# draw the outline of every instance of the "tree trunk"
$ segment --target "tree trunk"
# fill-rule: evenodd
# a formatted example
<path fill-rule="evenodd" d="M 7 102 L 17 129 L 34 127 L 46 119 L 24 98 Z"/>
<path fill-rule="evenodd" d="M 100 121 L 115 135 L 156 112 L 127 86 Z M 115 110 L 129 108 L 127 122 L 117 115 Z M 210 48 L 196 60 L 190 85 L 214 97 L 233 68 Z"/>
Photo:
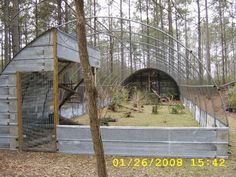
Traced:
<path fill-rule="evenodd" d="M 10 1 L 6 0 L 4 2 L 4 28 L 5 26 L 4 33 L 4 43 L 5 43 L 4 47 L 4 51 L 5 65 L 9 60 L 9 2 Z"/>
<path fill-rule="evenodd" d="M 94 46 L 98 45 L 97 44 L 97 37 L 96 33 L 97 29 L 96 20 L 96 0 L 94 0 L 93 3 L 93 14 L 95 18 L 94 19 Z"/>
<path fill-rule="evenodd" d="M 25 30 L 24 31 L 25 41 L 25 45 L 29 44 L 28 43 L 28 31 L 27 26 L 28 28 L 27 21 L 25 19 L 24 26 Z"/>
<path fill-rule="evenodd" d="M 12 46 L 13 56 L 14 56 L 18 53 L 20 49 L 20 45 L 19 30 L 19 13 L 18 15 L 19 7 L 19 1 L 17 0 L 13 0 L 13 10 L 11 26 L 12 38 Z"/>
<path fill-rule="evenodd" d="M 68 4 L 68 0 L 64 0 L 65 4 L 65 24 L 66 22 L 65 27 L 64 29 L 66 33 L 69 33 L 69 24 L 67 23 L 69 20 L 69 15 Z"/>
<path fill-rule="evenodd" d="M 236 57 L 236 54 L 235 49 L 236 51 L 235 46 L 234 33 L 235 25 L 232 20 L 232 38 L 233 36 L 232 43 L 233 57 L 234 58 L 233 63 L 233 78 L 235 81 L 236 77 L 236 59 L 235 61 Z"/>
<path fill-rule="evenodd" d="M 199 59 L 198 63 L 199 75 L 199 79 L 202 80 L 203 73 L 202 69 L 202 65 L 201 62 L 202 64 L 201 49 L 201 19 L 200 8 L 200 4 L 199 0 L 197 0 L 198 17 L 198 59 Z"/>
<path fill-rule="evenodd" d="M 57 0 L 57 15 L 58 19 L 57 19 L 59 27 L 59 29 L 63 29 L 62 28 L 60 25 L 62 24 L 62 10 L 61 12 L 62 6 L 61 7 L 62 3 L 62 0 Z"/>
<path fill-rule="evenodd" d="M 150 67 L 151 63 L 150 62 L 150 57 L 149 44 L 150 40 L 149 42 L 149 35 L 150 31 L 149 26 L 148 26 L 147 27 L 147 67 Z M 146 0 L 146 17 L 147 25 L 150 25 L 149 24 L 149 0 Z"/>
<path fill-rule="evenodd" d="M 112 26 L 113 20 L 111 17 L 109 20 L 109 29 L 110 33 L 109 38 L 109 47 L 110 63 L 110 72 L 113 73 L 113 54 L 114 42 L 112 34 L 111 30 L 112 32 Z M 110 9 L 111 7 L 111 3 L 113 2 L 109 2 L 108 9 L 108 16 L 112 16 L 111 9 Z"/>
<path fill-rule="evenodd" d="M 179 31 L 178 24 L 178 20 L 177 9 L 175 13 L 175 19 L 176 17 L 175 21 L 176 29 L 176 38 L 179 42 Z M 178 75 L 180 75 L 181 71 L 180 73 L 181 63 L 181 57 L 179 53 L 178 53 L 177 57 L 178 61 L 177 63 Z M 178 42 L 177 43 L 177 51 L 181 52 L 180 51 L 180 46 Z"/>
<path fill-rule="evenodd" d="M 162 0 L 159 0 L 160 14 L 160 22 L 161 30 L 164 31 L 164 18 L 163 20 L 164 16 L 163 13 L 163 9 Z M 161 43 L 160 46 L 162 50 L 160 51 L 161 57 L 163 57 L 164 62 L 166 59 L 166 51 L 165 53 L 166 47 L 165 48 L 164 44 Z M 165 42 L 165 38 L 164 34 L 160 33 L 161 37 L 161 41 L 164 42 Z"/>
<path fill-rule="evenodd" d="M 170 47 L 173 47 L 171 48 L 169 48 L 169 74 L 172 70 L 171 67 L 173 67 L 174 63 L 174 57 L 173 59 L 174 53 L 173 49 L 174 47 L 173 39 L 169 37 L 169 43 Z M 169 36 L 170 34 L 173 38 L 173 31 L 172 16 L 172 9 L 171 0 L 168 0 L 168 18 L 169 32 Z"/>
<path fill-rule="evenodd" d="M 225 81 L 225 55 L 224 50 L 225 52 L 224 48 L 225 46 L 224 41 L 224 37 L 223 22 L 222 8 L 222 4 L 220 0 L 219 3 L 219 8 L 220 24 L 220 29 L 221 41 L 221 45 L 222 61 L 222 81 L 224 85 Z"/>
<path fill-rule="evenodd" d="M 36 38 L 39 34 L 38 25 L 38 0 L 36 0 L 35 5 L 35 28 Z"/>
<path fill-rule="evenodd" d="M 206 21 L 206 56 L 207 64 L 207 68 L 209 72 L 209 74 L 207 74 L 208 78 L 208 83 L 210 80 L 210 75 L 209 75 L 211 72 L 211 68 L 210 53 L 210 49 L 209 36 L 209 32 L 208 17 L 208 7 L 207 0 L 205 0 L 205 5 Z"/>
<path fill-rule="evenodd" d="M 130 62 L 130 67 L 131 75 L 133 72 L 133 66 L 132 51 L 132 40 L 131 25 L 131 21 L 129 21 L 129 52 Z M 129 2 L 129 11 L 128 9 L 129 13 L 129 20 L 131 19 L 131 8 L 130 10 L 131 6 L 131 0 L 129 0 L 128 4 Z"/>
<path fill-rule="evenodd" d="M 163 15 L 163 11 L 162 0 L 159 0 L 160 10 L 160 17 L 161 29 L 164 30 L 164 24 Z"/>
<path fill-rule="evenodd" d="M 97 92 L 94 81 L 94 78 L 88 58 L 87 44 L 86 33 L 85 25 L 84 4 L 83 0 L 75 0 L 75 3 L 77 15 L 77 33 L 78 43 L 80 55 L 81 64 L 83 71 L 86 95 L 88 99 L 87 100 L 88 112 L 90 120 L 90 128 L 92 136 L 94 150 L 96 155 L 97 165 L 98 177 L 107 177 L 106 165 L 105 160 L 103 146 L 100 130 L 98 117 L 97 102 Z"/>
<path fill-rule="evenodd" d="M 123 42 L 123 18 L 122 20 L 123 16 L 123 6 L 122 4 L 123 0 L 120 0 L 120 15 L 121 21 L 120 19 L 121 32 L 121 36 L 120 38 L 121 42 Z M 121 45 L 121 80 L 125 79 L 124 78 L 124 47 L 122 43 L 120 45 Z"/>
<path fill-rule="evenodd" d="M 189 67 L 189 56 L 188 58 L 189 54 L 188 49 L 185 49 L 185 57 L 186 55 L 185 64 L 186 77 L 187 83 L 189 79 L 189 69 L 188 71 Z M 188 34 L 187 19 L 187 13 L 186 11 L 184 18 L 184 29 L 185 33 L 184 31 L 185 37 L 185 45 L 187 48 L 188 44 Z M 185 1 L 185 3 L 185 8 L 187 5 Z"/>

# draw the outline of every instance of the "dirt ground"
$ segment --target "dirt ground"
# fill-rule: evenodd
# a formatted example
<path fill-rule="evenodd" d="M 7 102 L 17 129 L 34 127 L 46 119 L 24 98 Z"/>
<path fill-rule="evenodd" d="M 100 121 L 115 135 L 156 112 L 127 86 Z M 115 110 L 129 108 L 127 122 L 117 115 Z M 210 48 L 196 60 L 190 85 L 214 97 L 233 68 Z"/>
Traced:
<path fill-rule="evenodd" d="M 13 177 L 17 176 L 22 177 L 96 177 L 96 169 L 95 160 L 94 156 L 76 155 L 72 155 L 56 153 L 30 152 L 25 152 L 4 150 L 0 150 L 0 177 Z M 184 159 L 184 165 L 180 167 L 157 167 L 153 166 L 149 167 L 114 167 L 112 164 L 112 160 L 118 157 L 106 156 L 106 160 L 109 177 L 235 177 L 236 175 L 236 114 L 231 114 L 229 118 L 230 126 L 230 149 L 231 155 L 226 161 L 224 167 L 215 167 L 211 166 L 201 167 L 190 167 L 190 159 Z M 126 157 L 125 160 L 129 160 L 129 157 Z"/>

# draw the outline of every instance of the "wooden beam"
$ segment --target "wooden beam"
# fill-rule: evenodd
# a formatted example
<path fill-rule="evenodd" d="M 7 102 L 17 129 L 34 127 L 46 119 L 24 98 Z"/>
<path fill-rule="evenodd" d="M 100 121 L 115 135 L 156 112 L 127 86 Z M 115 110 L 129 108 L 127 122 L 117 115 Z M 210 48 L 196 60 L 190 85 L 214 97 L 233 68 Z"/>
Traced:
<path fill-rule="evenodd" d="M 59 106 L 59 110 L 65 103 L 74 93 L 70 92 L 69 92 L 66 97 L 62 100 Z M 73 89 L 74 91 L 79 87 L 81 83 L 83 83 L 84 80 L 83 77 Z"/>
<path fill-rule="evenodd" d="M 59 124 L 59 104 L 58 89 L 59 91 L 58 86 L 58 66 L 57 49 L 57 29 L 55 29 L 57 28 L 53 29 L 53 59 L 54 63 L 53 78 L 53 95 L 54 111 L 54 122 L 55 126 Z"/>
<path fill-rule="evenodd" d="M 22 95 L 21 78 L 21 74 L 20 72 L 16 72 L 16 87 L 17 103 L 17 109 L 18 125 L 18 135 L 19 149 L 22 150 L 23 142 L 23 138 L 22 121 Z"/>
<path fill-rule="evenodd" d="M 59 84 L 59 88 L 61 88 L 65 90 L 74 94 L 79 94 L 79 93 L 72 89 L 62 84 Z"/>
<path fill-rule="evenodd" d="M 66 68 L 72 64 L 72 62 L 67 63 L 59 72 L 58 75 L 60 75 Z"/>

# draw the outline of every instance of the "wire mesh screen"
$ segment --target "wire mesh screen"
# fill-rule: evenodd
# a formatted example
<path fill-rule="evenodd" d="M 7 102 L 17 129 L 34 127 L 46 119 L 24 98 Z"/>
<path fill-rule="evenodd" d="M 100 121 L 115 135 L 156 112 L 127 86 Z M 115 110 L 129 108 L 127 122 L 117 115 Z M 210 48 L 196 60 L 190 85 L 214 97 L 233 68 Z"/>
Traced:
<path fill-rule="evenodd" d="M 53 76 L 52 72 L 32 72 L 30 73 L 22 73 L 21 76 L 22 98 L 22 123 L 23 143 L 22 148 L 25 150 L 55 151 L 56 149 L 56 144 L 54 123 L 53 112 Z"/>
<path fill-rule="evenodd" d="M 82 70 L 79 63 L 69 62 L 71 63 L 65 62 L 59 62 L 59 100 L 60 102 L 59 106 L 60 112 L 60 116 L 64 118 L 74 118 L 86 113 L 86 108 L 84 100 L 84 92 L 85 92 L 83 83 L 82 79 Z"/>

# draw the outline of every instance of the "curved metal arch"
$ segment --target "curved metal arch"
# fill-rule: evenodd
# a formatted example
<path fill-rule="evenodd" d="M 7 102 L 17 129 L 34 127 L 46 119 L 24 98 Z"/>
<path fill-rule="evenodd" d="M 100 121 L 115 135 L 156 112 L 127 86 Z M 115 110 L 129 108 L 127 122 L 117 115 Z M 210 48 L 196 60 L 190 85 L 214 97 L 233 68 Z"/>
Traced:
<path fill-rule="evenodd" d="M 94 16 L 90 17 L 86 17 L 86 19 L 95 19 L 97 20 L 98 18 L 109 19 L 117 19 L 121 20 L 128 21 L 139 24 L 144 26 L 149 27 L 162 33 L 167 36 L 173 40 L 188 51 L 194 58 L 195 60 L 196 58 L 197 62 L 201 64 L 202 68 L 206 71 L 209 76 L 211 82 L 218 88 L 219 88 L 218 84 L 215 82 L 207 68 L 206 68 L 202 62 L 202 61 L 199 60 L 196 56 L 197 55 L 194 55 L 192 51 L 179 41 L 177 39 L 170 35 L 166 32 L 156 27 L 146 24 L 142 22 L 141 22 L 131 19 L 124 18 L 111 16 Z M 76 22 L 76 18 L 75 20 L 72 20 L 67 22 L 60 25 L 57 25 L 56 28 L 58 28 L 64 25 Z"/>
<path fill-rule="evenodd" d="M 175 49 L 169 45 L 165 43 L 166 42 L 160 40 L 157 38 L 151 37 L 153 36 L 149 36 L 142 34 L 140 34 L 136 32 L 132 32 L 132 34 L 133 34 L 146 37 L 154 40 L 158 42 L 159 43 L 160 43 L 165 46 L 172 50 L 176 53 L 178 54 L 176 55 L 180 55 L 183 59 L 187 59 L 183 54 L 179 52 Z M 96 33 L 90 34 L 88 36 L 96 34 L 101 34 L 105 32 L 101 31 L 97 31 Z M 111 32 L 120 32 L 122 31 L 116 30 L 117 31 L 112 30 Z M 124 31 L 122 32 L 128 33 L 130 32 L 128 31 Z M 144 44 L 148 44 L 150 43 L 146 43 Z M 110 36 L 112 35 L 107 35 Z"/>
<path fill-rule="evenodd" d="M 169 52 L 162 49 L 156 47 L 158 46 L 154 46 L 154 45 L 142 42 L 135 42 L 135 43 L 147 45 L 151 46 L 159 50 L 163 51 L 163 52 L 172 56 L 172 58 L 175 58 L 178 62 L 178 58 L 176 56 L 172 55 L 169 53 L 167 53 Z M 185 66 L 183 61 L 179 63 L 181 64 L 181 65 L 185 67 L 186 69 L 187 70 L 190 71 L 188 74 L 193 76 L 193 78 L 198 79 L 194 77 L 194 72 L 193 74 L 189 68 L 186 68 L 186 66 L 186 64 Z M 112 35 L 111 34 L 103 32 L 99 32 L 99 34 L 103 34 L 102 33 L 108 36 Z M 190 68 L 194 69 L 195 67 L 191 62 L 189 63 L 191 66 Z M 199 71 L 196 69 L 192 71 L 198 72 L 197 73 L 199 76 Z M 181 67 L 179 68 L 184 72 L 185 72 Z M 129 50 L 128 46 L 127 49 Z M 158 53 L 157 53 L 157 54 L 161 55 Z M 141 49 L 144 50 L 146 49 Z M 153 52 L 152 50 L 151 52 Z M 145 64 L 144 62 L 143 64 Z M 170 66 L 169 64 L 168 66 Z M 186 76 L 185 78 L 187 78 Z"/>
<path fill-rule="evenodd" d="M 167 67 L 167 68 L 170 67 L 168 68 L 174 69 L 175 73 L 175 74 L 179 74 L 178 71 L 178 69 L 181 69 L 182 72 L 184 72 L 186 71 L 181 68 L 182 67 L 179 68 L 174 65 L 169 65 L 169 62 L 168 61 L 163 59 L 162 57 L 157 56 L 153 57 L 157 59 L 158 60 L 153 59 L 155 60 L 151 60 L 155 62 L 156 61 L 163 63 L 168 66 Z M 192 79 L 196 79 L 194 74 L 190 72 L 189 74 L 194 78 Z M 159 54 L 159 53 L 154 52 L 156 51 L 151 51 L 152 53 Z M 147 50 L 148 49 L 143 49 L 143 51 Z M 163 70 L 162 69 L 163 72 L 167 72 Z M 189 70 L 188 67 L 187 70 Z M 185 79 L 187 78 L 185 77 L 184 77 Z M 176 81 L 176 82 L 180 83 L 177 81 Z M 168 73 L 169 74 L 170 74 L 172 73 Z M 162 55 L 161 53 L 160 55 Z"/>
<path fill-rule="evenodd" d="M 207 73 L 210 77 L 209 77 L 215 86 L 216 84 L 217 88 L 218 86 L 212 77 L 209 71 L 208 70 L 200 60 L 192 53 L 192 50 L 191 50 L 185 46 L 185 45 L 180 42 L 175 38 L 164 31 L 160 29 L 144 23 L 142 22 L 137 21 L 132 19 L 128 19 L 119 17 L 109 16 L 95 16 L 91 17 L 86 17 L 86 19 L 96 19 L 96 21 L 99 18 L 107 19 L 105 18 L 117 19 L 121 20 L 128 21 L 139 24 L 144 26 L 149 27 L 160 32 L 164 34 L 175 41 L 175 42 L 179 44 L 189 52 L 194 58 L 195 59 L 196 59 L 198 63 L 200 63 L 203 68 Z"/>
<path fill-rule="evenodd" d="M 156 59 L 153 60 L 151 60 L 155 62 L 156 61 L 163 63 L 168 66 L 167 67 L 167 68 L 174 69 L 176 75 L 180 73 L 178 73 L 178 68 L 174 65 L 169 65 L 169 62 L 168 61 L 163 59 L 162 57 L 156 56 L 154 57 L 159 59 L 155 60 Z M 193 75 L 194 80 L 195 78 L 195 77 L 193 73 L 189 73 L 192 77 Z M 152 53 L 159 54 L 159 53 L 154 52 L 156 51 L 151 51 Z M 184 70 L 183 70 L 180 66 L 181 71 L 184 72 L 186 71 Z M 147 50 L 148 49 L 143 49 L 143 51 Z M 163 70 L 161 70 L 164 72 L 167 72 Z M 176 81 L 176 82 L 180 83 L 177 81 Z M 169 74 L 171 74 L 170 72 Z"/>
<path fill-rule="evenodd" d="M 194 65 L 190 62 L 187 63 L 189 64 L 193 67 L 190 67 L 193 69 L 193 73 L 195 71 L 196 73 L 194 74 L 197 74 L 200 78 L 200 73 L 199 72 Z M 114 35 L 110 34 L 112 31 L 109 31 L 103 24 L 102 26 L 108 31 L 110 32 L 108 33 L 102 31 L 102 32 L 100 30 L 100 33 L 102 33 L 106 34 L 108 36 L 115 37 Z M 128 47 L 121 42 L 123 41 L 119 41 L 119 42 L 129 50 L 129 47 Z M 177 59 L 177 61 L 179 61 L 178 58 L 177 58 L 171 54 L 169 53 L 166 54 L 172 55 L 173 58 Z M 150 45 L 152 44 L 144 43 L 146 45 Z M 170 48 L 170 47 L 169 45 L 165 44 L 166 46 Z M 156 46 L 152 45 L 153 47 L 157 48 Z M 189 60 L 188 59 L 184 57 L 185 60 Z M 185 62 L 181 60 L 182 62 L 180 63 L 185 63 Z M 174 49 L 171 47 L 171 48 L 173 51 Z M 157 49 L 161 50 L 160 48 Z M 166 53 L 165 49 L 164 52 Z M 186 68 L 186 67 L 184 64 L 185 68 Z M 187 72 L 186 75 L 188 75 Z M 199 78 L 197 79 L 198 81 L 199 79 Z M 126 41 L 128 42 L 127 39 Z M 101 23 L 100 21 L 99 23 Z M 189 69 L 188 71 L 190 71 Z"/>

